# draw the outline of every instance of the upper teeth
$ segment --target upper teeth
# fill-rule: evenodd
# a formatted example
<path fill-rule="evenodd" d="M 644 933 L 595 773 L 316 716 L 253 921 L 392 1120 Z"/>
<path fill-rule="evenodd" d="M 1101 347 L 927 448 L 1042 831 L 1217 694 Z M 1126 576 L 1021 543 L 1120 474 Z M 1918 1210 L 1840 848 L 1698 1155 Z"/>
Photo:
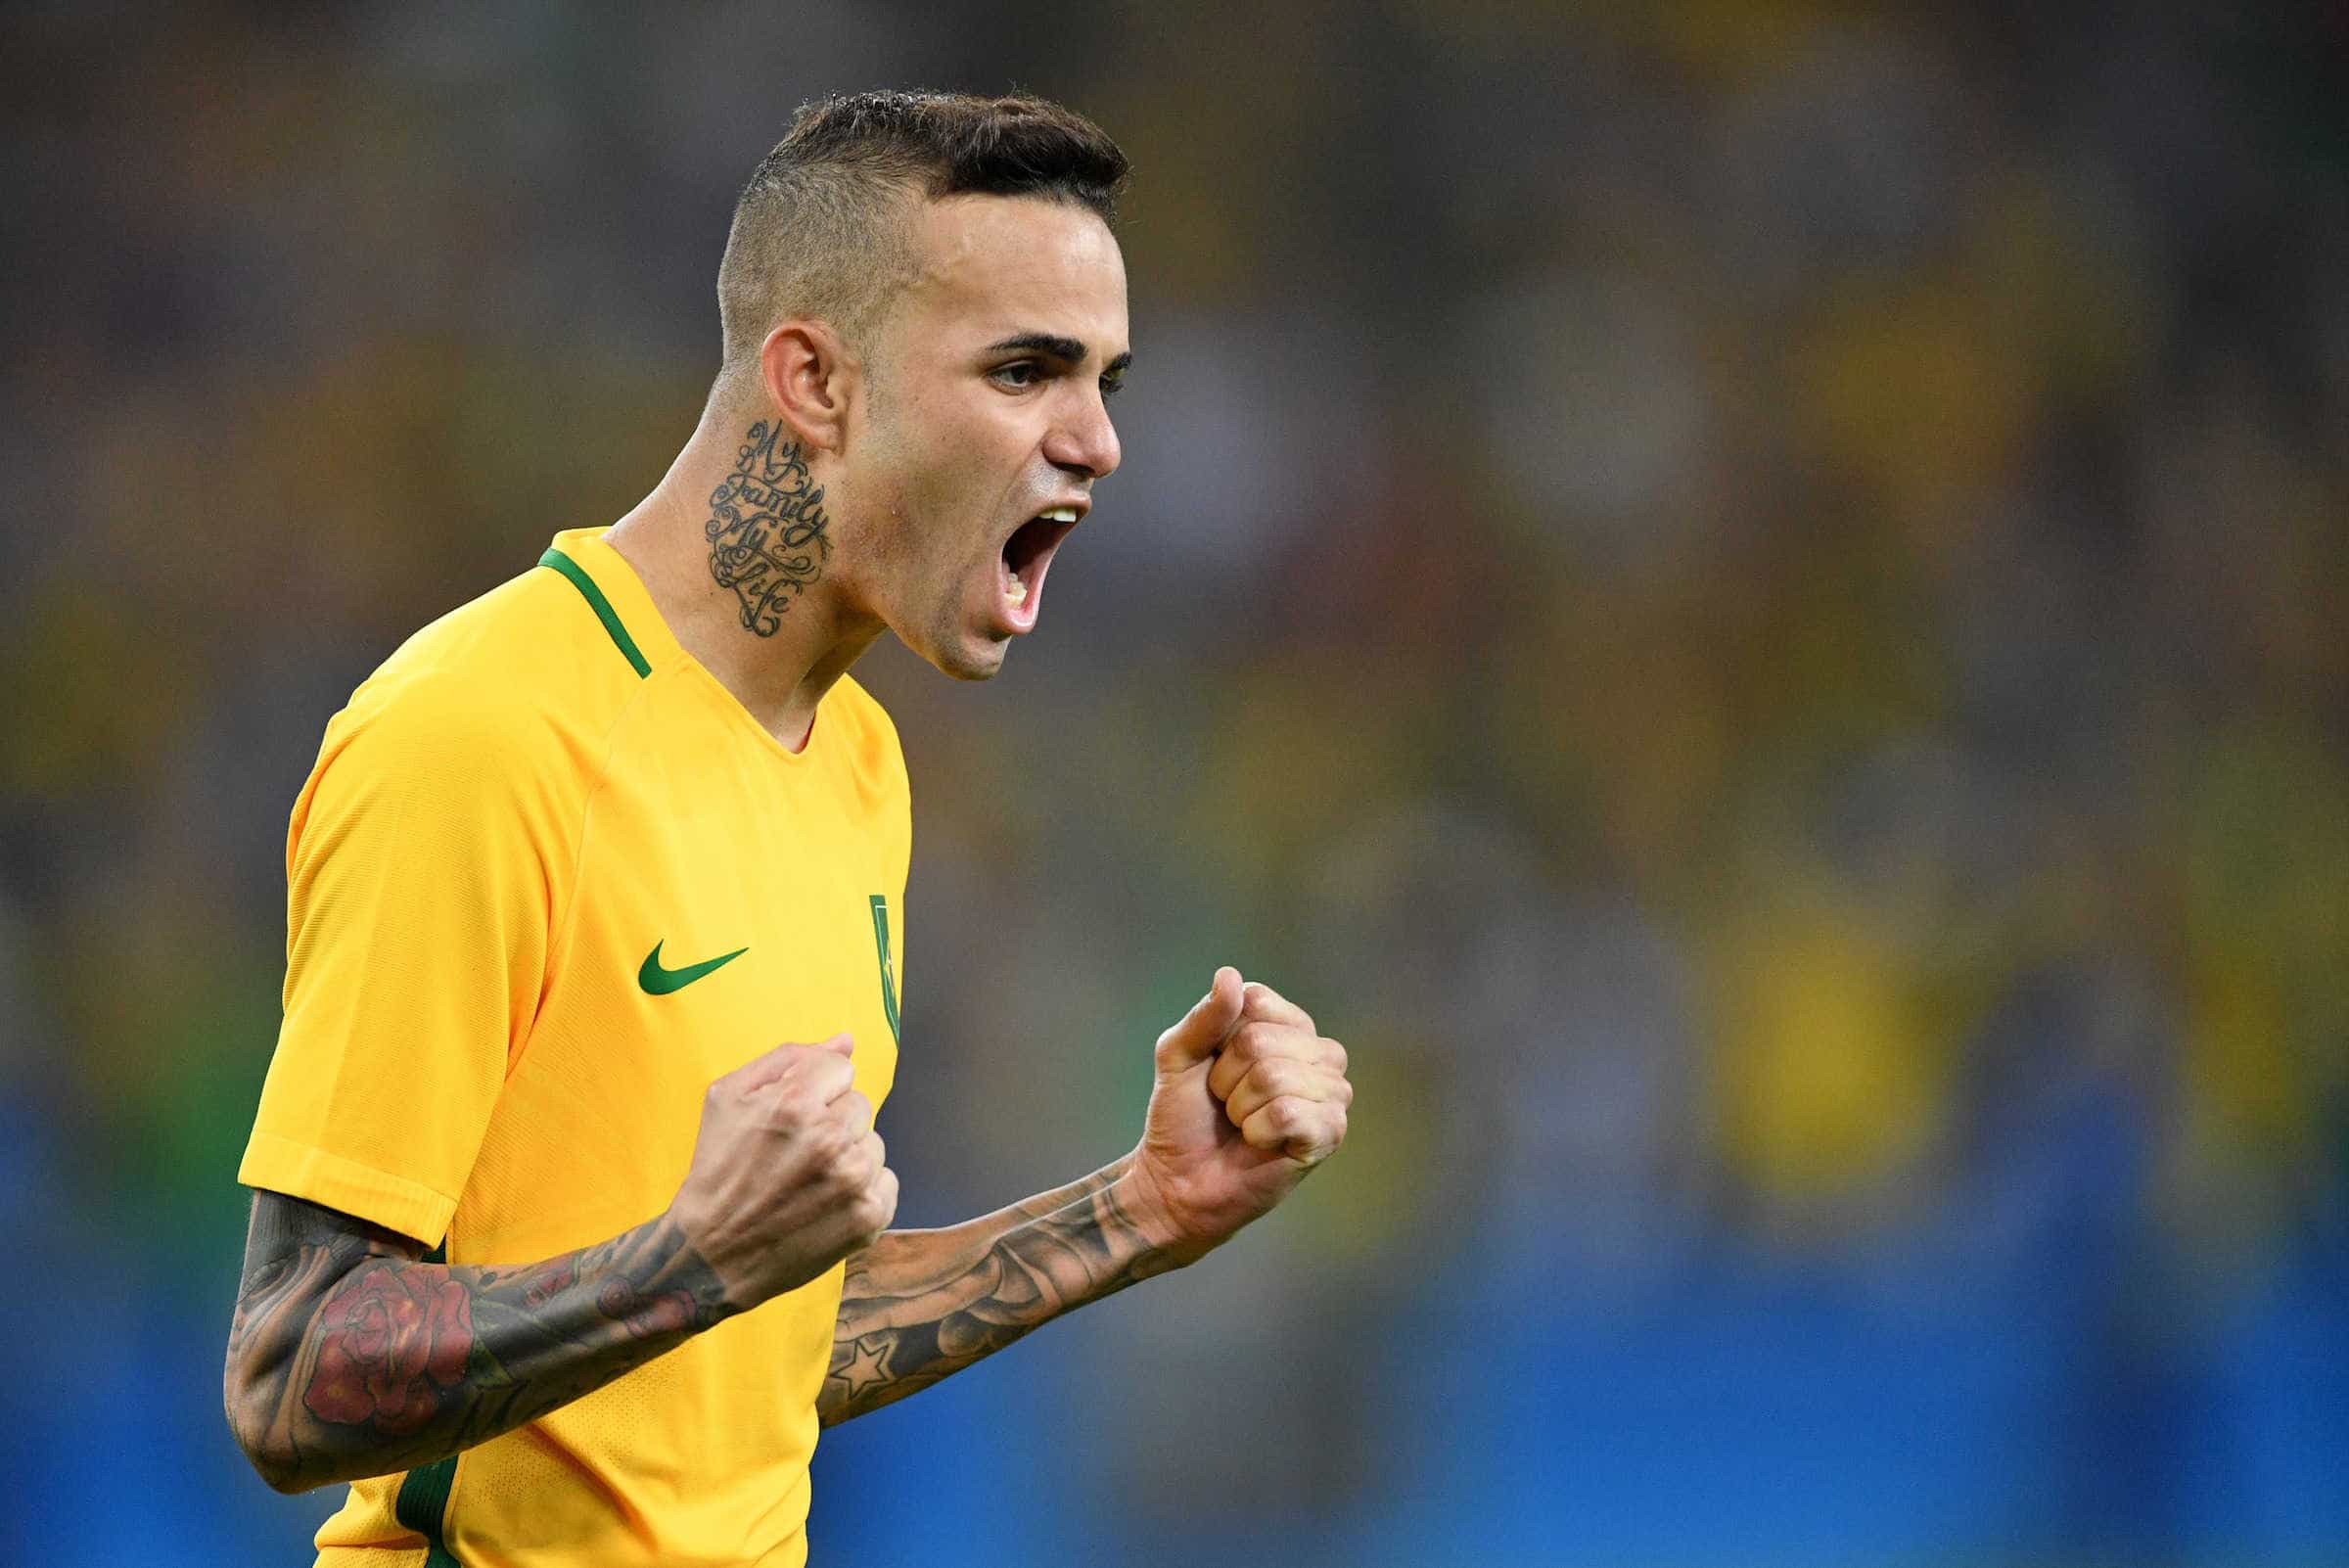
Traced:
<path fill-rule="evenodd" d="M 1074 523 L 1079 520 L 1076 508 L 1072 506 L 1062 506 L 1043 511 L 1038 515 L 1043 520 L 1068 523 Z"/>

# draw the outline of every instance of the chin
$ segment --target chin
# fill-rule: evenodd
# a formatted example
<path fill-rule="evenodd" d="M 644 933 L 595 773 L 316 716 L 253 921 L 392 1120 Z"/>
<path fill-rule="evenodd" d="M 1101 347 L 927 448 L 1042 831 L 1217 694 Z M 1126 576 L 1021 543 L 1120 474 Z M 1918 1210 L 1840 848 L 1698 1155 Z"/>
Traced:
<path fill-rule="evenodd" d="M 974 645 L 966 639 L 945 639 L 929 645 L 914 647 L 914 651 L 937 669 L 958 680 L 977 682 L 990 679 L 1001 670 L 1008 652 L 1008 642 L 984 642 Z"/>

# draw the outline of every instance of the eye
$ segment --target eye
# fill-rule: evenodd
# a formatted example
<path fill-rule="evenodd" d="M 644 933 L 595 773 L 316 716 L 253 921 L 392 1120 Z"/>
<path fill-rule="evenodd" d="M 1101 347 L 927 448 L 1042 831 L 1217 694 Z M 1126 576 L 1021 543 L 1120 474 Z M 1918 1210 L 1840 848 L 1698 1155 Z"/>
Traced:
<path fill-rule="evenodd" d="M 990 378 L 1006 387 L 1022 389 L 1037 385 L 1042 378 L 1040 366 L 1035 360 L 1019 360 L 998 367 L 990 373 Z"/>
<path fill-rule="evenodd" d="M 1105 402 L 1114 397 L 1124 389 L 1124 380 L 1122 376 L 1102 377 L 1099 386 L 1100 393 Z"/>

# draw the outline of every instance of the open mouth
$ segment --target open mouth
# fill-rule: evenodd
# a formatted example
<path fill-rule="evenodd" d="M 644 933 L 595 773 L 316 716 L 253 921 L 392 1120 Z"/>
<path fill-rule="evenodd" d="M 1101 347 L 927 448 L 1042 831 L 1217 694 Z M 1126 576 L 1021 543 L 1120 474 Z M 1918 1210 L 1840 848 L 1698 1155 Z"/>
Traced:
<path fill-rule="evenodd" d="M 1078 522 L 1080 512 L 1073 505 L 1046 509 L 1015 530 L 1002 547 L 1002 594 L 1015 626 L 1023 630 L 1034 624 L 1040 599 L 1040 592 L 1052 554 Z"/>

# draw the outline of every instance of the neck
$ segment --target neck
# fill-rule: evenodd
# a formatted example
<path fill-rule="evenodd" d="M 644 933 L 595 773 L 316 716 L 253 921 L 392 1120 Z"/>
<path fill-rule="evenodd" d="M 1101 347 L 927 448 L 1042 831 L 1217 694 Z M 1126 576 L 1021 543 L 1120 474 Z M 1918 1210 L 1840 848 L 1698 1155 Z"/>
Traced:
<path fill-rule="evenodd" d="M 713 405 L 657 488 L 609 530 L 606 540 L 632 566 L 675 638 L 775 737 L 795 752 L 806 744 L 820 701 L 884 628 L 850 601 L 836 569 L 830 516 L 802 453 L 772 413 L 727 411 Z"/>

